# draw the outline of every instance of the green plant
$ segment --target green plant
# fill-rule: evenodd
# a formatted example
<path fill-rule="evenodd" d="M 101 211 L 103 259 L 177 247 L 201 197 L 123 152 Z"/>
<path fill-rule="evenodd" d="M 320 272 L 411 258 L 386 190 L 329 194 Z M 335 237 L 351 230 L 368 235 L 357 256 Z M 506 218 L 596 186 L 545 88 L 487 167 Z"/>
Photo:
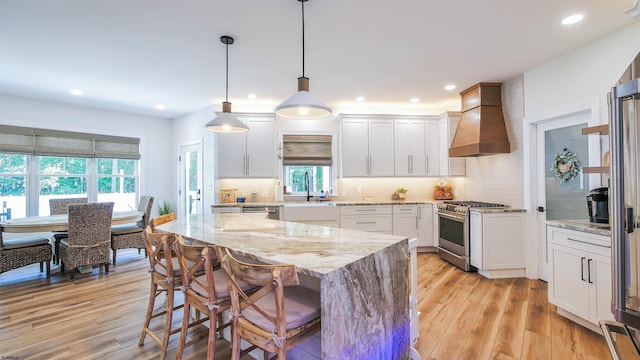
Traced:
<path fill-rule="evenodd" d="M 408 191 L 408 190 L 402 187 L 399 188 L 395 191 L 400 194 L 401 193 L 407 193 Z"/>
<path fill-rule="evenodd" d="M 165 201 L 158 205 L 158 209 L 159 215 L 164 215 L 169 213 L 174 212 L 173 208 L 170 202 L 169 202 L 165 200 Z"/>

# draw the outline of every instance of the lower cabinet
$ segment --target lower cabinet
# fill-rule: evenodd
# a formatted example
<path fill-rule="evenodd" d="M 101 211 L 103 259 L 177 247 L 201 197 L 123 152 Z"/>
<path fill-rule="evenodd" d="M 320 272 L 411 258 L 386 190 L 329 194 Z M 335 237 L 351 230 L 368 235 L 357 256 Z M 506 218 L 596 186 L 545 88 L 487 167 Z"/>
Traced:
<path fill-rule="evenodd" d="M 341 210 L 340 223 L 341 228 L 389 234 L 392 234 L 393 229 L 392 222 L 392 205 L 359 205 L 357 206 L 340 206 Z"/>
<path fill-rule="evenodd" d="M 418 226 L 417 219 L 418 209 L 417 205 L 393 205 L 393 234 L 398 235 L 405 236 L 409 239 L 416 238 L 418 237 Z"/>
<path fill-rule="evenodd" d="M 212 212 L 213 214 L 220 213 L 240 213 L 243 211 L 242 210 L 241 206 L 211 206 Z"/>
<path fill-rule="evenodd" d="M 485 212 L 471 211 L 470 216 L 470 264 L 478 269 L 478 273 L 488 278 L 502 278 L 525 277 L 524 236 L 524 212 Z"/>
<path fill-rule="evenodd" d="M 418 249 L 421 251 L 434 251 L 437 246 L 437 227 L 433 225 L 437 223 L 437 216 L 433 204 L 422 204 L 418 206 L 418 213 L 417 217 L 418 225 Z"/>
<path fill-rule="evenodd" d="M 557 306 L 560 314 L 575 320 L 574 315 L 597 326 L 599 320 L 614 320 L 610 309 L 612 289 L 611 280 L 611 270 L 610 239 L 605 236 L 551 226 L 547 226 L 548 255 L 551 268 L 551 274 L 548 286 L 549 302 Z"/>
<path fill-rule="evenodd" d="M 292 206 L 284 205 L 283 220 L 286 221 L 299 222 L 314 225 L 336 227 L 340 227 L 340 210 L 338 206 Z"/>

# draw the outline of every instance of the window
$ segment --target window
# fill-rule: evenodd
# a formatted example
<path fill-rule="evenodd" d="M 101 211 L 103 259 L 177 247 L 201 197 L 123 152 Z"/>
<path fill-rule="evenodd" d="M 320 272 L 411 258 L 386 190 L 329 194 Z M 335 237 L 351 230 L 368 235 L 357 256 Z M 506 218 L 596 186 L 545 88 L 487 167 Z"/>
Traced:
<path fill-rule="evenodd" d="M 27 167 L 27 155 L 13 154 L 0 154 L 0 220 L 5 220 L 10 218 L 25 217 L 26 213 Z"/>
<path fill-rule="evenodd" d="M 111 159 L 97 159 L 98 187 L 97 198 L 99 202 L 111 201 L 115 202 L 114 211 L 124 211 L 133 210 L 137 209 L 136 194 L 138 180 L 137 175 L 137 160 Z"/>
<path fill-rule="evenodd" d="M 322 192 L 329 192 L 332 188 L 332 135 L 283 135 L 283 149 L 284 183 L 288 188 L 290 194 L 300 194 L 308 192 L 318 194 Z"/>
<path fill-rule="evenodd" d="M 11 218 L 49 214 L 49 199 L 53 197 L 87 197 L 90 202 L 103 201 L 111 201 L 115 203 L 114 210 L 121 211 L 136 209 L 139 185 L 139 139 L 122 137 L 14 126 L 0 125 L 0 219 L 6 217 L 4 208 L 11 209 Z"/>
<path fill-rule="evenodd" d="M 87 197 L 88 169 L 88 159 L 84 158 L 61 157 L 41 156 L 39 157 L 38 189 L 39 215 L 49 215 L 49 199 L 53 198 L 74 197 Z"/>

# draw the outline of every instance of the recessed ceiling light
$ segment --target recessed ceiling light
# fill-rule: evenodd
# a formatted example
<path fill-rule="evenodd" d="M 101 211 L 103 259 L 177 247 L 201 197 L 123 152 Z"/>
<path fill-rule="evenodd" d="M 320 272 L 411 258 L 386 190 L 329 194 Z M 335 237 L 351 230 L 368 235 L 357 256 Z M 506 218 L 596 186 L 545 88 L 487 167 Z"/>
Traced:
<path fill-rule="evenodd" d="M 583 15 L 581 14 L 576 14 L 566 17 L 562 20 L 562 24 L 565 25 L 575 24 L 583 19 Z"/>
<path fill-rule="evenodd" d="M 158 110 L 165 110 L 165 106 L 162 104 L 156 104 L 155 107 Z"/>
<path fill-rule="evenodd" d="M 456 85 L 450 84 L 451 85 L 447 85 L 443 88 L 446 90 L 451 91 L 449 90 L 454 90 L 456 87 Z"/>
<path fill-rule="evenodd" d="M 365 101 L 366 100 L 364 96 L 357 96 L 355 100 L 359 102 Z"/>
<path fill-rule="evenodd" d="M 247 99 L 254 100 L 258 97 L 254 94 L 250 94 L 247 96 L 249 98 Z"/>
<path fill-rule="evenodd" d="M 420 101 L 421 100 L 417 97 L 413 97 L 415 98 L 411 98 L 410 101 L 412 103 L 416 103 Z"/>
<path fill-rule="evenodd" d="M 82 96 L 83 94 L 82 90 L 77 89 L 73 89 L 69 92 L 72 94 L 78 96 Z"/>

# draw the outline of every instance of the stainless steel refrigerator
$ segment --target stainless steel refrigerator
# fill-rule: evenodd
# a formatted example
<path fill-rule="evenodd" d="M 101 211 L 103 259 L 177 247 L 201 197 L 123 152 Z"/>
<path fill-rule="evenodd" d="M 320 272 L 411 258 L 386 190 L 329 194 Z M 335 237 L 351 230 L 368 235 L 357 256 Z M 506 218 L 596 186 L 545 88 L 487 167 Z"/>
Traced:
<path fill-rule="evenodd" d="M 617 85 L 609 92 L 609 121 L 611 172 L 609 193 L 612 243 L 612 272 L 613 276 L 612 311 L 617 322 L 601 321 L 601 325 L 614 359 L 640 359 L 638 348 L 640 337 L 640 262 L 640 83 L 640 53 L 627 69 Z"/>

